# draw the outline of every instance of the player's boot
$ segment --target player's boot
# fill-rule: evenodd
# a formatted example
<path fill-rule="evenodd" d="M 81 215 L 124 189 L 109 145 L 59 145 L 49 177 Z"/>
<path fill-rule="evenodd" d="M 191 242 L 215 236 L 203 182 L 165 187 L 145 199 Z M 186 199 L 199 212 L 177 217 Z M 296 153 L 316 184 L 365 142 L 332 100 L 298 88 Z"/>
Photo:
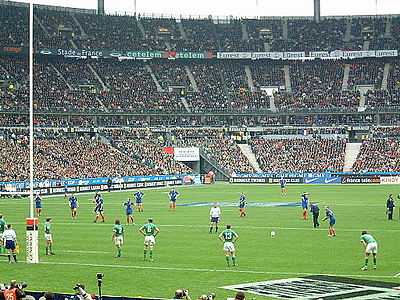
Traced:
<path fill-rule="evenodd" d="M 369 267 L 365 266 L 360 269 L 362 270 L 368 270 L 368 268 Z"/>
<path fill-rule="evenodd" d="M 375 265 L 374 264 L 373 269 L 377 269 L 377 265 Z"/>

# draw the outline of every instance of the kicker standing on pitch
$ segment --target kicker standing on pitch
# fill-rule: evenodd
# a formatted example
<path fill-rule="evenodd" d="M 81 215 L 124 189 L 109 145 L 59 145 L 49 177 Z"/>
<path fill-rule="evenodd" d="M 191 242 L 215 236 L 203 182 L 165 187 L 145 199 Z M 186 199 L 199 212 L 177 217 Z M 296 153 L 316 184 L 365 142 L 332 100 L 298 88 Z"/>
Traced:
<path fill-rule="evenodd" d="M 225 251 L 225 255 L 226 261 L 228 266 L 230 266 L 230 262 L 229 257 L 231 255 L 232 259 L 233 266 L 238 266 L 236 265 L 235 248 L 234 243 L 236 242 L 239 237 L 236 232 L 231 229 L 231 225 L 227 225 L 225 230 L 219 235 L 219 239 L 224 243 L 223 250 Z"/>
<path fill-rule="evenodd" d="M 142 226 L 139 231 L 145 236 L 144 245 L 144 253 L 143 260 L 146 260 L 147 255 L 147 251 L 149 251 L 149 261 L 153 261 L 154 244 L 155 245 L 156 244 L 155 239 L 155 237 L 159 232 L 160 231 L 157 226 L 153 224 L 154 220 L 153 218 L 149 218 L 148 221 L 149 223 Z"/>
<path fill-rule="evenodd" d="M 363 268 L 360 270 L 367 270 L 368 268 L 368 262 L 370 254 L 372 253 L 373 257 L 373 264 L 374 264 L 373 268 L 377 270 L 377 257 L 376 259 L 377 253 L 377 243 L 373 236 L 372 235 L 367 233 L 367 231 L 362 231 L 361 239 L 361 243 L 363 244 L 365 251 L 365 264 Z"/>

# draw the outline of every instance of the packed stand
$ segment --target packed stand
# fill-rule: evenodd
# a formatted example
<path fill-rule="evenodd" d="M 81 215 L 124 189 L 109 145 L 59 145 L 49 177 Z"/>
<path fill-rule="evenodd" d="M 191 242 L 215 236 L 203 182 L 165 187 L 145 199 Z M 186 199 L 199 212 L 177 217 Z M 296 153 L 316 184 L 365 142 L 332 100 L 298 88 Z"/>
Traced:
<path fill-rule="evenodd" d="M 113 50 L 151 50 L 151 47 L 145 47 L 145 43 L 143 43 L 142 36 L 135 17 L 127 16 L 104 15 L 96 14 L 75 14 L 76 18 L 84 29 L 86 35 L 75 41 L 79 48 L 91 49 L 96 50 L 100 49 Z"/>
<path fill-rule="evenodd" d="M 382 79 L 384 68 L 384 64 L 382 60 L 376 59 L 364 59 L 360 60 L 357 60 L 353 63 L 350 64 L 350 68 L 348 84 L 350 90 L 357 85 L 373 85 L 375 88 L 380 89 L 382 84 Z"/>
<path fill-rule="evenodd" d="M 29 24 L 29 12 L 28 7 L 20 7 L 12 5 L 3 5 L 3 3 L 0 7 L 0 17 L 1 21 L 0 40 L 0 46 L 15 47 L 24 47 L 28 46 L 29 42 L 29 36 L 28 32 Z"/>
<path fill-rule="evenodd" d="M 371 138 L 363 141 L 361 146 L 360 151 L 354 164 L 352 170 L 354 172 L 400 172 L 400 155 L 399 151 L 400 147 L 400 143 L 398 138 Z"/>
<path fill-rule="evenodd" d="M 344 163 L 346 139 L 340 139 L 321 138 L 313 139 L 275 139 L 253 138 L 251 141 L 251 146 L 258 162 L 261 168 L 264 172 L 272 172 L 276 173 L 285 172 L 313 172 L 342 171 Z"/>
<path fill-rule="evenodd" d="M 181 51 L 215 51 L 219 50 L 216 34 L 216 29 L 212 19 L 182 19 L 181 22 L 187 37 L 187 40 L 172 40 L 171 42 L 173 49 Z"/>

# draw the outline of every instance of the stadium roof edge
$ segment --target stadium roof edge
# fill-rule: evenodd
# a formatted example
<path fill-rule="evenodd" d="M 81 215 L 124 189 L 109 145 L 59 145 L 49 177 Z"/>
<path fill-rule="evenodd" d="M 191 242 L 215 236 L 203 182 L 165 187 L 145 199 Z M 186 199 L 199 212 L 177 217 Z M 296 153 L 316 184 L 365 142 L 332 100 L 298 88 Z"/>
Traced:
<path fill-rule="evenodd" d="M 260 20 L 271 19 L 306 19 L 313 20 L 314 16 L 248 16 L 242 17 L 229 15 L 231 16 L 195 15 L 187 15 L 167 14 L 145 13 L 140 13 L 137 15 L 143 18 L 161 18 L 181 20 L 182 19 L 211 19 L 215 21 L 225 21 L 245 19 L 256 19 Z M 35 4 L 35 7 L 42 9 L 71 12 L 76 13 L 97 14 L 97 9 L 88 9 L 58 6 Z M 400 17 L 400 14 L 380 14 L 376 15 L 352 15 L 330 16 L 321 16 L 321 19 L 335 19 L 358 18 L 380 18 L 385 17 L 387 18 Z M 28 3 L 9 0 L 0 0 L 0 5 L 7 5 L 21 7 L 28 7 Z M 106 15 L 130 16 L 134 16 L 135 12 L 123 11 L 106 11 Z"/>

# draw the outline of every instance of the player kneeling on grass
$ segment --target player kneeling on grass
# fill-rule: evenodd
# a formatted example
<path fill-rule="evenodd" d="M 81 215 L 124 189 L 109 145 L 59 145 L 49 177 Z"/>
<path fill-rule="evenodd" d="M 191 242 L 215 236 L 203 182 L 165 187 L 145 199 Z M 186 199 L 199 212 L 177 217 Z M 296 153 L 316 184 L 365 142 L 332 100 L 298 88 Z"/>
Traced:
<path fill-rule="evenodd" d="M 230 261 L 229 257 L 231 256 L 232 258 L 232 262 L 233 266 L 236 266 L 235 248 L 234 244 L 237 240 L 239 236 L 238 236 L 236 232 L 231 229 L 231 225 L 227 225 L 225 230 L 219 235 L 219 239 L 224 243 L 223 250 L 225 251 L 225 255 L 226 261 L 228 266 L 230 266 Z"/>
<path fill-rule="evenodd" d="M 117 258 L 121 258 L 122 256 L 122 247 L 123 243 L 124 229 L 122 225 L 121 224 L 120 220 L 117 219 L 115 222 L 115 226 L 114 226 L 112 234 L 111 239 L 115 241 L 115 244 L 117 248 L 118 253 L 116 257 Z"/>
<path fill-rule="evenodd" d="M 52 248 L 53 242 L 51 230 L 51 226 L 52 226 L 51 222 L 51 218 L 46 218 L 46 222 L 44 224 L 44 230 L 45 234 L 44 235 L 46 242 L 46 255 L 55 255 Z"/>
<path fill-rule="evenodd" d="M 361 243 L 363 244 L 365 251 L 365 264 L 363 268 L 360 270 L 367 270 L 368 268 L 368 262 L 370 254 L 374 255 L 373 256 L 373 261 L 374 267 L 372 268 L 376 269 L 377 267 L 377 243 L 373 236 L 372 235 L 367 233 L 367 231 L 362 231 L 361 239 Z"/>
<path fill-rule="evenodd" d="M 153 224 L 154 220 L 153 218 L 149 218 L 148 221 L 149 223 L 142 226 L 139 231 L 145 236 L 144 243 L 144 255 L 143 260 L 146 260 L 147 256 L 147 251 L 149 251 L 149 261 L 153 261 L 154 246 L 156 242 L 155 241 L 155 236 L 158 235 L 159 231 L 160 231 L 157 226 Z"/>

